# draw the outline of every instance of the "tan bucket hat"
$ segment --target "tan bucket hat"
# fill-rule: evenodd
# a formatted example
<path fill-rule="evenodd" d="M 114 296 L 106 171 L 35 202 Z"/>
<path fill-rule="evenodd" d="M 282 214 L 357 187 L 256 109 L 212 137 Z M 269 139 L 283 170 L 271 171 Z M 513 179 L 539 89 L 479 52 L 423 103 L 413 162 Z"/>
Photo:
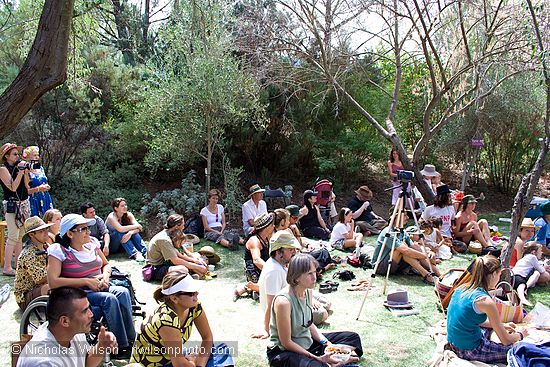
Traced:
<path fill-rule="evenodd" d="M 220 258 L 212 247 L 207 245 L 198 250 L 199 253 L 204 256 L 208 258 L 208 263 L 212 265 L 219 263 L 221 259 Z"/>

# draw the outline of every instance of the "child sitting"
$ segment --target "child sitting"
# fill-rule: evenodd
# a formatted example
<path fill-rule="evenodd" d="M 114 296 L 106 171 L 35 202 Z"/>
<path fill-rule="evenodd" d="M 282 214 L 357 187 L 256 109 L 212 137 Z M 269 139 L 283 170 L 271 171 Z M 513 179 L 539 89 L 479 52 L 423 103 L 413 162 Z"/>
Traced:
<path fill-rule="evenodd" d="M 413 242 L 412 248 L 416 250 L 424 253 L 425 252 L 433 266 L 434 265 L 441 262 L 441 260 L 436 259 L 435 253 L 431 247 L 427 246 L 425 238 L 424 241 L 424 249 L 420 241 L 420 235 L 423 233 L 415 226 L 411 226 L 407 227 L 405 231 Z"/>
<path fill-rule="evenodd" d="M 450 241 L 441 235 L 440 229 L 442 224 L 441 218 L 435 217 L 430 217 L 428 221 L 420 221 L 420 228 L 424 235 L 425 241 L 426 246 L 430 247 L 435 254 L 437 259 L 442 259 L 444 260 L 452 258 L 452 253 L 451 249 L 448 244 Z"/>
<path fill-rule="evenodd" d="M 363 236 L 361 233 L 354 233 L 354 222 L 352 217 L 353 213 L 351 209 L 344 207 L 339 211 L 338 218 L 338 222 L 333 228 L 330 239 L 330 243 L 332 247 L 341 250 L 349 248 L 358 248 L 362 246 Z"/>
<path fill-rule="evenodd" d="M 542 256 L 542 247 L 538 242 L 530 241 L 524 246 L 523 257 L 519 260 L 517 262 L 512 271 L 514 275 L 514 281 L 521 303 L 528 306 L 533 306 L 527 299 L 527 289 L 534 287 L 537 282 L 544 284 L 550 280 L 550 275 L 545 268 L 539 261 Z"/>

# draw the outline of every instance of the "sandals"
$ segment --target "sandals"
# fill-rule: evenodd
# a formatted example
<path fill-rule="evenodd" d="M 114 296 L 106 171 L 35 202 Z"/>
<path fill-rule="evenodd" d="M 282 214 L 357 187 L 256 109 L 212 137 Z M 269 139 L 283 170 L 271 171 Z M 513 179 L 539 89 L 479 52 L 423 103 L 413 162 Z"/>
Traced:
<path fill-rule="evenodd" d="M 330 293 L 336 291 L 337 291 L 339 284 L 338 282 L 330 281 L 331 280 L 323 282 L 319 286 L 319 292 L 323 294 Z"/>
<path fill-rule="evenodd" d="M 435 285 L 434 276 L 432 274 L 428 273 L 423 278 L 423 282 L 429 285 Z"/>

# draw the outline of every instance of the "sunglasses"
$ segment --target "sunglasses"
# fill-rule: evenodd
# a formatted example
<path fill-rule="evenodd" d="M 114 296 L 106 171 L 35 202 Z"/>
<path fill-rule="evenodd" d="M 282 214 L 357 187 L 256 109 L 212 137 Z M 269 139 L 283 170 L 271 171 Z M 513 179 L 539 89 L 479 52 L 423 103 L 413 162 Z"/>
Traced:
<path fill-rule="evenodd" d="M 71 230 L 71 232 L 75 232 L 80 233 L 85 232 L 89 232 L 91 231 L 90 227 L 86 226 L 87 227 L 76 228 Z"/>
<path fill-rule="evenodd" d="M 174 295 L 178 296 L 187 296 L 192 297 L 198 294 L 197 290 L 196 292 L 179 292 Z"/>
<path fill-rule="evenodd" d="M 309 317 L 307 322 L 306 323 L 305 316 L 306 312 L 303 312 L 302 315 L 302 327 L 307 328 L 308 328 L 312 325 L 313 321 L 313 313 L 312 308 L 308 305 L 310 304 L 306 304 L 306 309 L 310 310 L 309 311 L 310 317 Z"/>

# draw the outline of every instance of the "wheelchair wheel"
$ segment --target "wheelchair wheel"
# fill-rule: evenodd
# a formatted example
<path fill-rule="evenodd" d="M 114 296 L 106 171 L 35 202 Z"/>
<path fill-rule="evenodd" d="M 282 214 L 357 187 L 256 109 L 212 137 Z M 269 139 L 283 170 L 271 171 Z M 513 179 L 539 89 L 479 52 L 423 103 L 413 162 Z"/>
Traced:
<path fill-rule="evenodd" d="M 21 318 L 20 327 L 20 336 L 24 334 L 29 334 L 31 335 L 35 333 L 39 326 L 47 321 L 46 312 L 46 308 L 47 304 L 48 296 L 41 296 L 31 302 L 26 309 L 23 314 Z"/>

